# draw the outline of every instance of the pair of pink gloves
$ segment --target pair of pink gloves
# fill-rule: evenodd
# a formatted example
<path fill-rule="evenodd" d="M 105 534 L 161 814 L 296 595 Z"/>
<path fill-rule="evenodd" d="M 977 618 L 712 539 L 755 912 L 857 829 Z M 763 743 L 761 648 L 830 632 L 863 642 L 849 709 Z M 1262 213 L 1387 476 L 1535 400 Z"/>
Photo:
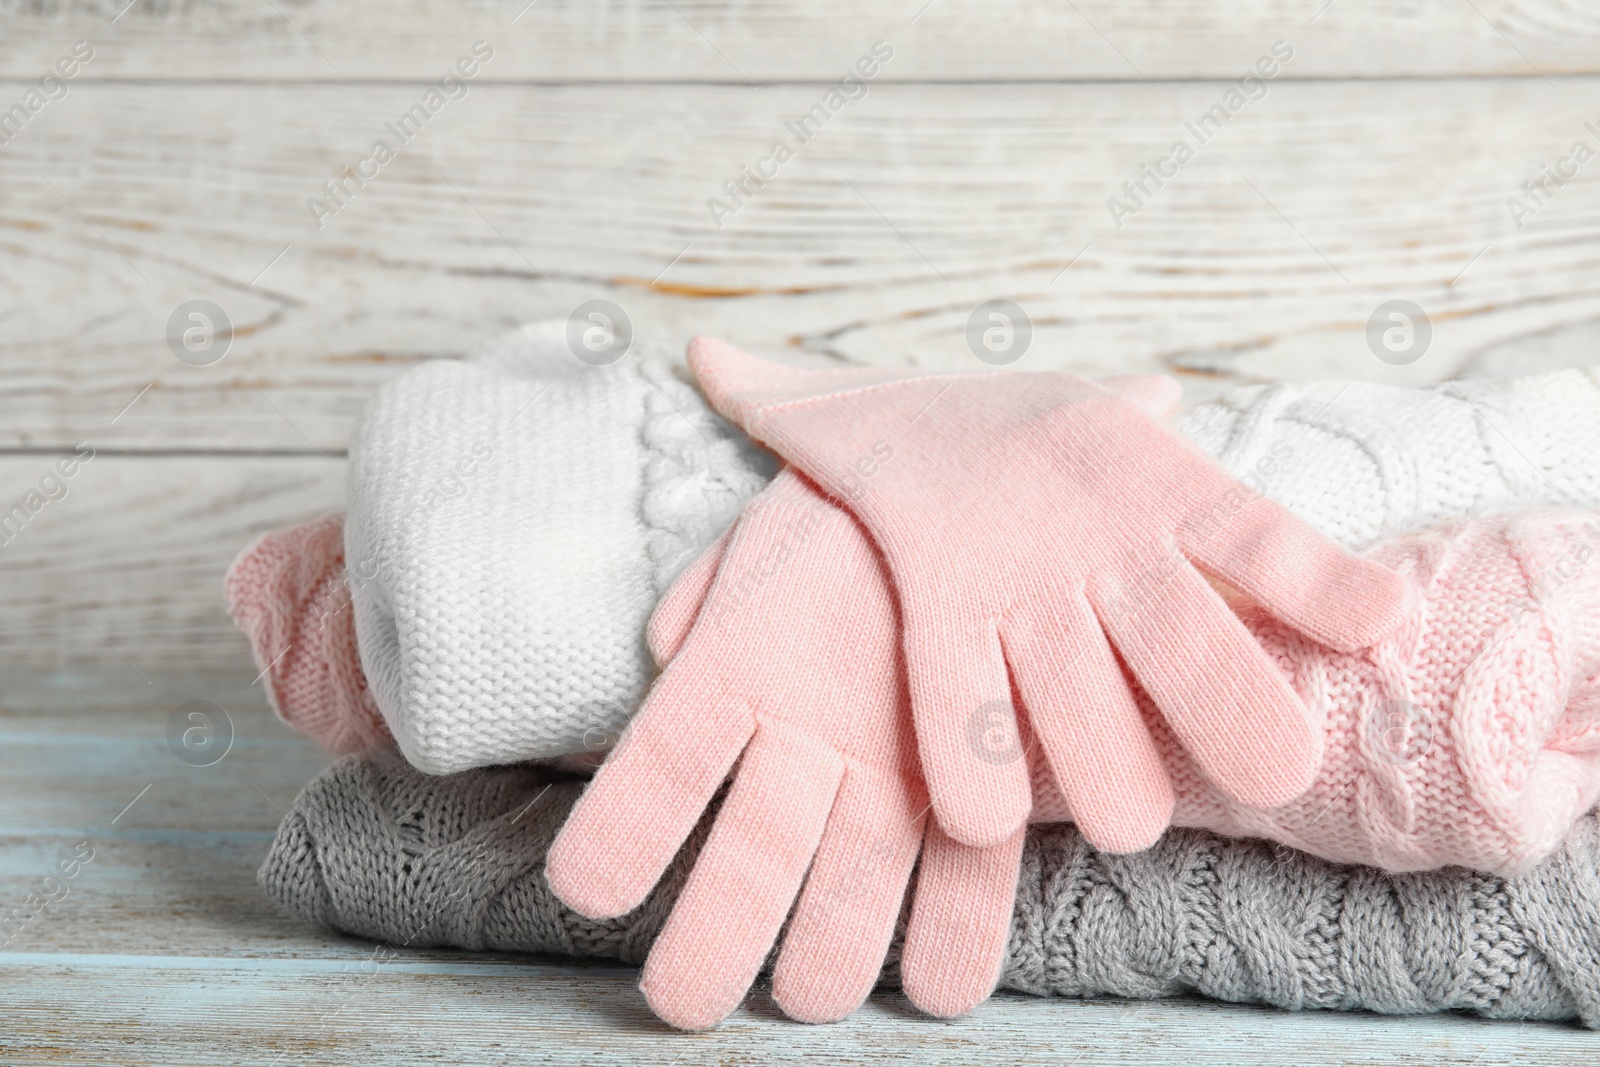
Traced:
<path fill-rule="evenodd" d="M 690 364 L 715 409 L 791 464 L 664 599 L 651 626 L 652 649 L 668 666 L 552 848 L 547 877 L 564 903 L 593 918 L 622 915 L 643 901 L 737 761 L 732 785 L 690 879 L 646 964 L 641 985 L 655 1012 L 681 1028 L 712 1026 L 740 1001 L 792 911 L 773 975 L 773 996 L 788 1015 L 811 1022 L 842 1018 L 863 1001 L 877 976 L 920 854 L 902 966 L 906 994 L 933 1015 L 963 1013 L 991 993 L 1001 968 L 1026 822 L 1037 806 L 1025 748 L 1035 739 L 1059 803 L 1091 843 L 1114 852 L 1147 848 L 1172 823 L 1176 800 L 1167 745 L 1178 744 L 1211 787 L 1240 805 L 1267 810 L 1304 795 L 1322 762 L 1321 735 L 1283 672 L 1194 563 L 1314 642 L 1348 653 L 1381 641 L 1405 620 L 1409 589 L 1398 573 L 1346 554 L 1273 501 L 1251 493 L 1157 421 L 1177 402 L 1176 384 L 1162 377 L 1097 384 L 1063 374 L 1014 373 L 917 376 L 894 370 L 799 371 L 767 363 L 703 338 L 690 345 Z M 1160 730 L 1147 721 L 1139 690 L 1160 710 Z"/>

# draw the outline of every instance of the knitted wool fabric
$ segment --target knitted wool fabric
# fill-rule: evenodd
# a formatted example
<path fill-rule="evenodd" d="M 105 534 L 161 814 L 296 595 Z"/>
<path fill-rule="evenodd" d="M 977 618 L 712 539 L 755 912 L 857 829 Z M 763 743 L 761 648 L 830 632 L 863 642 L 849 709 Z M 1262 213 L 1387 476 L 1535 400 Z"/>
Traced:
<path fill-rule="evenodd" d="M 1502 1019 L 1571 1020 L 1600 1027 L 1600 827 L 1592 814 L 1580 819 L 1557 852 L 1523 876 L 1508 879 L 1453 869 L 1406 875 L 1324 862 L 1282 847 L 1185 830 L 1170 831 L 1152 849 L 1130 857 L 1098 853 L 1069 825 L 1034 826 L 1029 831 L 1001 988 L 1038 995 L 1156 998 L 1191 994 L 1289 1009 L 1366 1010 L 1397 1014 L 1460 1010 Z M 645 904 L 620 920 L 588 920 L 559 905 L 542 877 L 545 854 L 582 787 L 534 768 L 494 768 L 442 778 L 424 776 L 392 758 L 340 761 L 304 788 L 284 820 L 257 880 L 288 912 L 324 927 L 401 946 L 544 952 L 642 962 L 672 906 L 716 811 L 711 811 Z M 898 984 L 896 945 L 882 981 Z"/>
<path fill-rule="evenodd" d="M 225 594 L 231 616 L 248 638 L 265 683 L 269 704 L 282 720 L 338 756 L 393 750 L 396 744 L 367 685 L 358 655 L 349 579 L 344 563 L 343 515 L 330 515 L 263 535 L 241 552 L 227 571 Z M 565 773 L 592 774 L 604 756 L 603 749 L 531 761 Z"/>
<path fill-rule="evenodd" d="M 467 362 L 430 362 L 385 385 L 371 402 L 352 440 L 349 479 L 353 487 L 344 538 L 362 662 L 377 703 L 400 748 L 415 766 L 432 773 L 591 750 L 609 744 L 639 700 L 652 673 L 642 636 L 650 610 L 677 572 L 733 520 L 741 504 L 773 474 L 771 462 L 703 407 L 661 361 L 629 357 L 611 366 L 589 366 L 567 348 L 564 322 L 528 325 Z"/>
<path fill-rule="evenodd" d="M 1238 606 L 1248 628 L 1291 680 L 1320 730 L 1324 749 L 1315 782 L 1303 796 L 1272 810 L 1251 809 L 1232 801 L 1204 778 L 1142 693 L 1145 718 L 1163 753 L 1178 798 L 1172 824 L 1280 842 L 1337 862 L 1371 863 L 1394 871 L 1428 870 L 1451 864 L 1506 874 L 1524 869 L 1553 851 L 1571 824 L 1600 799 L 1600 515 L 1591 512 L 1544 510 L 1463 520 L 1381 545 L 1366 554 L 1413 580 L 1418 595 L 1399 634 L 1349 655 L 1315 645 L 1250 604 Z M 1035 822 L 1070 821 L 1072 814 L 1056 795 L 1045 762 L 1036 750 L 1029 753 L 1035 788 Z"/>
<path fill-rule="evenodd" d="M 753 448 L 656 357 L 608 368 L 584 367 L 565 349 L 551 323 L 519 330 L 479 358 L 486 365 L 438 363 L 414 370 L 381 390 L 365 421 L 386 421 L 383 434 L 363 424 L 356 439 L 401 439 L 411 466 L 377 456 L 359 498 L 376 518 L 418 517 L 381 537 L 395 544 L 387 568 L 363 548 L 352 557 L 353 598 L 367 619 L 360 642 L 364 662 L 390 681 L 374 687 L 379 709 L 448 757 L 425 765 L 438 771 L 510 762 L 530 751 L 598 752 L 608 746 L 655 672 L 638 639 L 658 592 L 729 524 L 739 508 L 775 471 L 771 457 Z M 1357 551 L 1377 539 L 1425 527 L 1442 517 L 1547 503 L 1600 508 L 1600 371 L 1571 370 L 1518 379 L 1470 381 L 1423 389 L 1331 381 L 1244 387 L 1188 411 L 1177 427 L 1249 486 L 1269 495 L 1345 547 Z M 610 495 L 582 470 L 523 471 L 526 482 L 542 484 L 550 520 L 526 538 L 535 566 L 516 571 L 467 558 L 506 539 L 503 532 L 467 520 L 512 507 L 485 497 L 488 479 L 449 473 L 444 444 L 454 440 L 472 467 L 471 443 L 459 441 L 473 420 L 486 426 L 481 443 L 535 436 L 546 465 L 632 457 L 636 478 L 620 462 Z M 289 683 L 268 686 L 281 715 L 321 743 L 340 752 L 343 713 L 360 705 L 357 694 Z M 498 648 L 510 634 L 495 613 L 510 596 L 484 573 L 496 573 L 548 610 L 544 638 L 476 675 L 448 662 L 453 649 L 473 664 L 490 657 L 471 637 Z M 235 611 L 263 668 L 287 647 Z M 431 552 L 430 515 L 463 509 L 444 552 Z M 468 424 L 430 416 L 408 425 L 406 413 L 430 408 L 430 389 L 445 407 L 473 411 Z M 292 598 L 267 614 L 325 613 Z M 315 626 L 351 627 L 357 613 L 338 610 Z M 553 381 L 562 385 L 519 418 L 524 402 Z M 484 392 L 516 392 L 517 403 L 477 403 Z M 551 424 L 532 433 L 524 425 L 540 409 L 551 413 Z M 396 613 L 425 587 L 440 598 Z M 275 681 L 293 672 L 291 655 L 267 671 Z M 615 551 L 610 570 L 589 558 L 607 545 Z M 363 678 L 354 664 L 331 678 Z M 461 580 L 461 570 L 480 575 L 478 585 Z M 625 615 L 637 625 L 604 625 Z M 416 503 L 384 498 L 410 492 Z"/>
<path fill-rule="evenodd" d="M 332 515 L 261 536 L 239 554 L 226 575 L 225 594 L 231 615 L 248 637 L 272 707 L 286 721 L 336 754 L 353 754 L 391 745 L 391 737 L 368 687 L 359 662 L 350 593 L 345 577 L 342 516 Z"/>
<path fill-rule="evenodd" d="M 1345 548 L 1360 550 L 1379 540 L 1428 527 L 1446 519 L 1538 505 L 1600 507 L 1600 366 L 1511 379 L 1467 380 L 1418 389 L 1359 382 L 1319 381 L 1240 387 L 1187 412 L 1177 424 L 1180 431 L 1250 487 L 1271 496 Z"/>

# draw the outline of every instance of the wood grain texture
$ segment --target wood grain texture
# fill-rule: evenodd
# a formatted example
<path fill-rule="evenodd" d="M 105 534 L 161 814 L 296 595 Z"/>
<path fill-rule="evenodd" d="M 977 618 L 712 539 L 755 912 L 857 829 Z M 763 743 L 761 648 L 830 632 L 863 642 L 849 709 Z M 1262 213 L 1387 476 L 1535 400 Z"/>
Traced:
<path fill-rule="evenodd" d="M 247 644 L 226 614 L 221 582 L 227 565 L 259 532 L 343 507 L 342 462 L 312 457 L 96 456 L 66 480 L 67 496 L 45 504 L 0 551 L 0 581 L 7 593 L 0 614 L 0 662 L 6 671 L 45 671 L 75 664 L 99 664 L 120 673 L 124 684 L 139 690 L 159 671 L 176 666 L 198 673 L 219 667 L 254 674 Z M 38 487 L 54 456 L 0 456 L 0 483 L 6 508 Z"/>
<path fill-rule="evenodd" d="M 796 359 L 977 367 L 963 333 L 979 303 L 1005 297 L 1027 309 L 1037 329 L 1024 365 L 1109 373 L 1167 368 L 1187 376 L 1194 398 L 1241 380 L 1338 375 L 1406 382 L 1529 371 L 1593 361 L 1600 332 L 1600 186 L 1585 169 L 1519 230 L 1506 203 L 1581 138 L 1600 148 L 1600 78 L 1534 80 L 1276 83 L 1203 146 L 1185 126 L 1221 98 L 1216 85 L 877 86 L 802 146 L 784 126 L 819 98 L 816 87 L 483 86 L 446 108 L 318 229 L 306 204 L 340 165 L 357 162 L 419 93 L 417 86 L 80 85 L 0 151 L 0 447 L 54 449 L 80 442 L 129 450 L 339 450 L 371 389 L 418 360 L 455 357 L 520 320 L 569 314 L 583 300 L 605 296 L 624 307 L 640 333 L 675 348 L 697 331 Z M 238 331 L 231 352 L 212 367 L 187 366 L 170 352 L 163 331 L 177 304 L 200 296 L 223 305 Z M 1366 347 L 1365 323 L 1380 302 L 1411 298 L 1434 317 L 1433 348 L 1409 368 L 1381 364 Z M 715 225 L 706 204 L 778 137 L 798 146 L 797 154 L 733 216 Z M 1113 224 L 1107 202 L 1185 136 L 1197 154 L 1136 213 Z"/>
<path fill-rule="evenodd" d="M 350 960 L 344 974 L 284 974 L 257 968 L 202 966 L 169 969 L 82 967 L 66 962 L 0 971 L 0 993 L 11 1008 L 0 1051 L 15 1063 L 234 1064 L 372 1063 L 614 1064 L 792 1064 L 1039 1065 L 1184 1063 L 1198 1065 L 1488 1065 L 1530 1063 L 1560 1067 L 1592 1065 L 1598 1049 L 1595 1037 L 1546 1026 L 1493 1023 L 1447 1017 L 1412 1019 L 1281 1013 L 1225 1005 L 1192 1003 L 1046 1002 L 1014 995 L 998 995 L 961 1020 L 937 1021 L 918 1016 L 898 994 L 877 994 L 843 1023 L 810 1027 L 783 1019 L 766 995 L 757 993 L 711 1034 L 674 1033 L 651 1016 L 629 978 L 508 974 L 504 976 L 364 973 Z"/>
<path fill-rule="evenodd" d="M 498 53 L 483 78 L 522 81 L 712 80 L 729 82 L 834 79 L 875 39 L 893 41 L 897 57 L 883 76 L 893 80 L 950 81 L 1093 79 L 1129 81 L 1237 77 L 1274 39 L 1290 39 L 1301 53 L 1295 76 L 1338 77 L 1556 74 L 1600 71 L 1600 13 L 1580 0 L 1425 0 L 1403 4 L 1372 0 L 1250 0 L 1218 6 L 1200 0 L 989 3 L 984 0 L 902 0 L 869 6 L 836 0 L 745 3 L 722 0 L 640 0 L 601 4 L 572 0 L 416 0 L 403 6 L 355 4 L 352 0 L 284 0 L 268 5 L 244 0 L 139 0 L 117 17 L 130 0 L 9 0 L 0 6 L 0 76 L 34 77 L 76 38 L 95 40 L 98 53 L 83 77 L 353 81 L 437 77 L 475 38 L 492 42 Z"/>
<path fill-rule="evenodd" d="M 0 950 L 0 1061 L 9 1064 L 421 1063 L 590 1064 L 600 1063 L 1233 1064 L 1593 1064 L 1600 1036 L 1568 1026 L 1487 1022 L 1460 1016 L 1389 1018 L 1362 1014 L 1292 1013 L 1200 1001 L 1135 1002 L 1052 1000 L 1001 994 L 964 1019 L 942 1022 L 921 1016 L 899 994 L 881 993 L 843 1024 L 808 1027 L 783 1019 L 762 987 L 717 1031 L 695 1035 L 672 1032 L 648 1013 L 633 969 L 595 961 L 383 947 L 313 929 L 277 913 L 252 882 L 281 808 L 326 759 L 273 720 L 246 678 L 161 674 L 135 692 L 109 674 L 9 677 L 0 688 L 0 905 L 13 906 L 79 839 L 92 841 L 96 855 L 69 883 L 72 892 Z M 180 700 L 198 693 L 228 708 L 238 744 L 213 767 L 195 768 L 175 759 L 162 742 L 165 719 Z"/>

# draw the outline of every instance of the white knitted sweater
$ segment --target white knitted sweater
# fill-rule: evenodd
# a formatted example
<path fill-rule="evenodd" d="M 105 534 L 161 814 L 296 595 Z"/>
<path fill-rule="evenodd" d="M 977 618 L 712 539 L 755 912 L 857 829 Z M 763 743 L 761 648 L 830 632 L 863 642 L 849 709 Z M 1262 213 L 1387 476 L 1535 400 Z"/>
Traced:
<path fill-rule="evenodd" d="M 409 762 L 430 774 L 599 750 L 613 742 L 654 675 L 643 632 L 655 602 L 677 574 L 733 521 L 741 505 L 775 474 L 776 462 L 709 410 L 667 354 L 649 351 L 604 368 L 582 363 L 566 348 L 564 322 L 526 326 L 467 361 L 429 363 L 387 384 L 371 402 L 352 440 L 346 553 L 362 663 L 381 712 Z M 1541 503 L 1600 507 L 1600 377 L 1592 370 L 1416 390 L 1360 383 L 1319 382 L 1242 388 L 1187 412 L 1178 425 L 1198 446 L 1349 549 L 1446 518 Z"/>
<path fill-rule="evenodd" d="M 1187 412 L 1177 423 L 1180 430 L 1233 474 L 1260 489 L 1346 548 L 1359 551 L 1379 540 L 1436 525 L 1445 519 L 1540 505 L 1594 507 L 1600 502 L 1600 366 L 1513 379 L 1471 380 L 1418 389 L 1359 382 L 1324 381 L 1242 387 Z"/>

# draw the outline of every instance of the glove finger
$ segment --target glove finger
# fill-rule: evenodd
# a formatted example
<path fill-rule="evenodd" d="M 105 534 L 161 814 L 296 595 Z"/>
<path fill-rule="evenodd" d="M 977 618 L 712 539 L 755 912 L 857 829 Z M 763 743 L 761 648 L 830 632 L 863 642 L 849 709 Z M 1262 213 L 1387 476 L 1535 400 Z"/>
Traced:
<path fill-rule="evenodd" d="M 844 769 L 842 757 L 823 743 L 784 725 L 763 722 L 744 755 L 733 784 L 683 890 L 646 961 L 639 985 L 655 1014 L 676 1027 L 693 1030 L 712 1027 L 740 1003 L 774 943 L 822 837 Z"/>
<path fill-rule="evenodd" d="M 1085 596 L 1072 590 L 1003 620 L 1000 635 L 1033 731 L 1040 742 L 1058 786 L 1086 840 L 1110 852 L 1135 852 L 1151 846 L 1170 824 L 1175 801 L 1167 769 L 1149 733 L 1128 682 Z"/>
<path fill-rule="evenodd" d="M 1111 596 L 1095 585 L 1089 591 L 1098 617 L 1128 666 L 1206 776 L 1222 791 L 1247 806 L 1270 809 L 1293 800 L 1309 788 L 1321 757 L 1320 740 L 1295 692 L 1240 620 L 1198 572 L 1176 553 L 1169 553 Z"/>
<path fill-rule="evenodd" d="M 1097 384 L 1120 395 L 1136 404 L 1151 417 L 1162 420 L 1171 415 L 1180 402 L 1182 388 L 1179 382 L 1166 375 L 1123 375 L 1098 379 Z"/>
<path fill-rule="evenodd" d="M 1280 505 L 1260 496 L 1229 512 L 1229 495 L 1248 496 L 1248 491 L 1231 484 L 1217 495 L 1222 503 L 1189 522 L 1179 531 L 1179 546 L 1199 566 L 1243 591 L 1284 622 L 1322 644 L 1347 652 L 1374 644 L 1390 634 L 1401 623 L 1408 601 L 1404 578 L 1376 563 L 1349 554 Z"/>
<path fill-rule="evenodd" d="M 905 631 L 906 663 L 919 753 L 935 816 L 951 837 L 978 848 L 1003 842 L 1025 823 L 1031 808 L 1031 789 L 1024 761 L 1005 757 L 1018 742 L 1010 682 L 994 623 L 982 620 L 963 632 L 930 611 L 933 625 L 919 627 L 908 609 Z"/>
<path fill-rule="evenodd" d="M 663 667 L 675 657 L 692 628 L 713 582 L 735 528 L 731 526 L 675 579 L 652 614 L 647 627 L 647 644 L 658 667 Z"/>
<path fill-rule="evenodd" d="M 629 912 L 645 898 L 689 834 L 755 730 L 755 721 L 746 703 L 717 691 L 715 663 L 693 662 L 683 656 L 665 672 L 574 809 L 550 850 L 546 876 L 554 894 L 573 910 L 593 918 L 612 918 Z"/>
<path fill-rule="evenodd" d="M 855 765 L 847 770 L 773 973 L 773 998 L 788 1017 L 815 1024 L 843 1019 L 863 1003 L 878 980 L 898 920 L 927 819 L 926 797 L 919 784 L 909 786 L 905 779 Z"/>
<path fill-rule="evenodd" d="M 986 848 L 971 848 L 949 838 L 935 823 L 927 824 L 922 858 L 902 959 L 902 986 L 910 1001 L 923 1012 L 940 1017 L 955 1017 L 973 1009 L 993 992 L 1001 973 L 1010 930 L 1026 830 L 1022 828 L 1001 844 Z"/>

